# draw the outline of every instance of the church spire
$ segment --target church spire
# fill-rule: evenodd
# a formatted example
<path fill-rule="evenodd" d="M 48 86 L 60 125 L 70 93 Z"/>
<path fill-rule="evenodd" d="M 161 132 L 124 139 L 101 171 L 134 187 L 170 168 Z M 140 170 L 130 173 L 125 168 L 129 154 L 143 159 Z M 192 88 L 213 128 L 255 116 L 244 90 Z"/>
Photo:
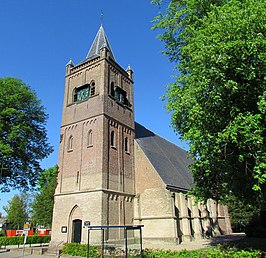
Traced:
<path fill-rule="evenodd" d="M 112 50 L 106 35 L 104 31 L 103 26 L 101 25 L 99 30 L 94 40 L 88 53 L 86 57 L 86 59 L 90 59 L 94 58 L 98 56 L 100 56 L 100 50 L 104 47 L 105 47 L 109 50 L 110 56 L 114 61 L 115 59 Z"/>

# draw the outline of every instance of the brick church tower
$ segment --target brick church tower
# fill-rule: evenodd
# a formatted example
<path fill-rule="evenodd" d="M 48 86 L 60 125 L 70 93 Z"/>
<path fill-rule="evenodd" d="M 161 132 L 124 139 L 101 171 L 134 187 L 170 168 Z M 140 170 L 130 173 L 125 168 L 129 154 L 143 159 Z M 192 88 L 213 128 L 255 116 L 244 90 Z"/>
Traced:
<path fill-rule="evenodd" d="M 90 221 L 91 225 L 118 225 L 133 224 L 134 173 L 134 115 L 133 84 L 133 71 L 128 67 L 126 71 L 117 63 L 103 28 L 101 26 L 84 61 L 76 65 L 71 61 L 67 64 L 66 69 L 64 99 L 61 130 L 60 140 L 58 184 L 56 189 L 52 230 L 52 242 L 57 243 L 62 241 L 67 242 L 87 242 L 87 230 L 83 228 L 84 221 Z M 113 232 L 108 238 L 119 238 L 119 232 Z"/>

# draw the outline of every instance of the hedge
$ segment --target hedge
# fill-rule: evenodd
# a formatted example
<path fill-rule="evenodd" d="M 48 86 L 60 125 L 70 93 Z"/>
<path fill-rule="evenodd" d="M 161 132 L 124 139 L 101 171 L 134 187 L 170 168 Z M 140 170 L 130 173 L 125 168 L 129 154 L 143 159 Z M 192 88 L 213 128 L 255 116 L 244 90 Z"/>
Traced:
<path fill-rule="evenodd" d="M 146 258 L 204 258 L 202 257 L 209 258 L 240 258 L 238 257 L 245 258 L 252 258 L 265 257 L 265 253 L 260 250 L 240 250 L 234 247 L 224 246 L 215 246 L 217 247 L 212 247 L 204 249 L 196 250 L 192 251 L 184 250 L 180 251 L 160 250 L 155 250 L 147 249 L 143 250 L 143 257 Z M 75 256 L 87 257 L 87 245 L 83 244 L 72 243 L 68 243 L 63 245 L 62 252 L 64 254 Z M 101 247 L 90 246 L 90 252 L 89 257 L 97 258 L 101 257 Z M 128 250 L 128 258 L 134 258 L 139 257 L 139 250 Z M 114 253 L 122 250 L 113 250 L 114 252 L 112 255 L 111 250 L 112 249 L 108 249 L 110 257 L 116 257 Z"/>
<path fill-rule="evenodd" d="M 8 237 L 3 236 L 1 237 L 0 238 L 0 246 L 14 245 L 18 245 L 18 246 L 23 244 L 24 242 L 24 236 L 20 236 Z M 28 236 L 27 239 L 26 244 L 36 244 L 49 243 L 51 239 L 51 236 L 47 235 L 49 236 Z"/>

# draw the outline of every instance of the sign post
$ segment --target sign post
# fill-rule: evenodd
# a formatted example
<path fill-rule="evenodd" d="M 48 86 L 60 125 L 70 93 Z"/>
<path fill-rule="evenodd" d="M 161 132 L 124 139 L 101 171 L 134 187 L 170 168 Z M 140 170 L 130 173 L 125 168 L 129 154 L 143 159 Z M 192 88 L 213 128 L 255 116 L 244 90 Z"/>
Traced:
<path fill-rule="evenodd" d="M 23 230 L 24 238 L 24 242 L 23 247 L 22 254 L 21 258 L 25 257 L 24 256 L 25 249 L 25 245 L 27 240 L 28 233 L 30 229 L 31 224 L 29 223 L 31 222 L 25 222 L 24 225 Z"/>
<path fill-rule="evenodd" d="M 88 237 L 87 252 L 87 258 L 89 258 L 89 236 L 90 232 L 88 228 L 90 225 L 90 221 L 84 221 L 84 225 L 83 228 L 87 228 L 88 230 Z"/>

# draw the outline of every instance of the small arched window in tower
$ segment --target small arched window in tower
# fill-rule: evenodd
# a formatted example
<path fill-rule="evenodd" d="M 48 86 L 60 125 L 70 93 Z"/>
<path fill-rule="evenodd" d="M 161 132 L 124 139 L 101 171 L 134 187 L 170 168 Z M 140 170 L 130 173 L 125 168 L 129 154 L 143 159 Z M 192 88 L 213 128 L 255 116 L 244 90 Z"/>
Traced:
<path fill-rule="evenodd" d="M 73 136 L 72 135 L 68 138 L 67 147 L 68 152 L 69 151 L 73 151 Z"/>
<path fill-rule="evenodd" d="M 128 137 L 125 137 L 125 143 L 124 141 L 125 146 L 124 144 L 125 148 L 125 152 L 128 153 L 129 153 L 129 146 Z"/>
<path fill-rule="evenodd" d="M 111 147 L 115 147 L 115 132 L 113 131 L 111 131 L 110 138 L 110 143 Z"/>
<path fill-rule="evenodd" d="M 77 171 L 76 180 L 77 185 L 79 182 L 79 171 Z"/>
<path fill-rule="evenodd" d="M 92 147 L 93 145 L 93 135 L 92 130 L 90 130 L 88 131 L 87 140 L 87 147 Z"/>
<path fill-rule="evenodd" d="M 112 97 L 115 97 L 115 89 L 114 82 L 111 82 L 111 86 L 110 93 Z"/>
<path fill-rule="evenodd" d="M 94 81 L 91 83 L 90 96 L 94 96 L 95 94 L 95 82 Z"/>
<path fill-rule="evenodd" d="M 73 91 L 73 102 L 77 102 L 77 90 L 76 87 Z"/>

